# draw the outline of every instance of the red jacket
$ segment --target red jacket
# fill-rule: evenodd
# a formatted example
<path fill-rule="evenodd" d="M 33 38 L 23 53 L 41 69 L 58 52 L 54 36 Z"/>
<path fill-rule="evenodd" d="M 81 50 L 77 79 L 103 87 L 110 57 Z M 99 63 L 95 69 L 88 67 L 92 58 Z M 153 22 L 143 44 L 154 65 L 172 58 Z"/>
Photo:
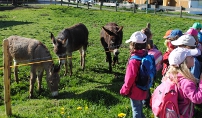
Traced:
<path fill-rule="evenodd" d="M 133 59 L 131 60 L 129 60 L 128 63 L 126 70 L 125 78 L 124 83 L 120 91 L 120 94 L 126 96 L 126 95 L 130 97 L 131 99 L 138 100 L 143 100 L 147 98 L 148 91 L 144 91 L 138 88 L 137 87 L 135 83 L 135 82 L 137 79 L 138 73 L 141 61 L 140 61 Z M 147 53 L 146 52 L 145 50 L 136 50 L 138 51 L 134 51 L 131 55 L 132 56 L 134 55 L 143 56 Z"/>
<path fill-rule="evenodd" d="M 168 58 L 171 52 L 172 51 L 166 51 L 163 55 L 163 62 L 162 75 L 164 76 L 168 69 L 169 63 Z"/>

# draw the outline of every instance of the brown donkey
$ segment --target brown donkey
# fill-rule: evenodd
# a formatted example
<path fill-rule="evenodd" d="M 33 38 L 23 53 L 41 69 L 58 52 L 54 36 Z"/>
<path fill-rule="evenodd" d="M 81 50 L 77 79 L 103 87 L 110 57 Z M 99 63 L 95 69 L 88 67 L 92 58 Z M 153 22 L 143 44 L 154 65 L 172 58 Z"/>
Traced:
<path fill-rule="evenodd" d="M 54 49 L 54 51 L 56 54 L 60 59 L 60 64 L 64 64 L 65 66 L 65 75 L 68 73 L 67 60 L 68 57 L 68 64 L 70 68 L 70 77 L 72 74 L 72 52 L 75 51 L 79 50 L 80 54 L 80 63 L 82 67 L 83 71 L 85 67 L 85 59 L 88 42 L 88 34 L 89 34 L 88 30 L 84 24 L 80 23 L 68 28 L 67 28 L 61 31 L 56 38 L 55 38 L 53 34 L 51 32 L 51 38 L 53 43 Z"/>
<path fill-rule="evenodd" d="M 100 34 L 100 40 L 103 47 L 105 51 L 106 55 L 106 62 L 110 63 L 109 64 L 109 70 L 111 73 L 112 69 L 112 66 L 116 64 L 114 63 L 118 63 L 119 48 L 122 43 L 123 33 L 122 28 L 123 30 L 123 26 L 119 26 L 115 23 L 110 23 L 106 24 L 106 25 L 102 27 Z M 113 59 L 112 61 L 111 52 L 113 52 Z"/>
<path fill-rule="evenodd" d="M 17 75 L 18 68 L 16 65 L 20 63 L 26 63 L 33 62 L 30 66 L 31 66 L 30 77 L 30 82 L 29 97 L 32 98 L 33 96 L 33 92 L 34 84 L 36 81 L 36 77 L 38 80 L 38 88 L 39 92 L 41 92 L 41 88 L 42 78 L 44 70 L 45 70 L 46 74 L 46 80 L 49 88 L 53 97 L 58 95 L 58 85 L 60 81 L 60 78 L 58 74 L 60 68 L 54 66 L 50 53 L 44 44 L 43 44 L 39 41 L 35 39 L 26 38 L 18 36 L 11 36 L 6 39 L 7 40 L 9 41 L 9 51 L 11 59 L 15 60 L 14 61 L 14 77 L 17 83 L 18 83 L 18 73 Z M 46 61 L 44 62 L 38 63 L 41 61 Z M 34 62 L 38 62 L 36 63 L 34 63 Z"/>

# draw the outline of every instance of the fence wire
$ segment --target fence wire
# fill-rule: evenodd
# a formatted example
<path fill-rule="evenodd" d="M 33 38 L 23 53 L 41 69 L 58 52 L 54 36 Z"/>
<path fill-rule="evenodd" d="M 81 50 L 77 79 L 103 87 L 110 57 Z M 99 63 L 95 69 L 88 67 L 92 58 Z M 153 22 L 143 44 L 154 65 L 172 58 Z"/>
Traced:
<path fill-rule="evenodd" d="M 10 68 L 13 68 L 17 66 L 18 67 L 22 66 L 26 66 L 30 65 L 43 63 L 46 62 L 53 62 L 55 60 L 64 60 L 70 58 L 74 58 L 72 56 L 68 56 L 65 58 L 56 58 L 50 59 L 48 58 L 50 58 L 51 57 L 46 57 L 33 59 L 25 60 L 19 62 L 17 63 L 21 63 L 23 64 L 18 64 L 14 66 L 15 65 L 10 66 Z M 113 50 L 105 51 L 103 50 L 105 49 L 99 49 L 96 51 L 109 52 L 113 52 Z M 124 45 L 120 44 L 122 45 L 118 45 L 115 47 L 120 46 L 119 49 L 120 51 L 122 47 L 123 48 L 127 47 L 125 46 L 127 45 Z M 4 69 L 4 66 L 2 66 L 1 65 L 0 70 Z M 60 54 L 62 55 L 57 55 L 59 56 L 63 56 L 67 54 Z M 98 47 L 92 46 L 90 47 L 96 48 Z M 43 59 L 45 59 L 49 59 L 48 61 Z M 42 60 L 43 61 L 38 61 L 38 60 Z M 104 48 L 108 48 L 110 47 L 106 47 Z"/>

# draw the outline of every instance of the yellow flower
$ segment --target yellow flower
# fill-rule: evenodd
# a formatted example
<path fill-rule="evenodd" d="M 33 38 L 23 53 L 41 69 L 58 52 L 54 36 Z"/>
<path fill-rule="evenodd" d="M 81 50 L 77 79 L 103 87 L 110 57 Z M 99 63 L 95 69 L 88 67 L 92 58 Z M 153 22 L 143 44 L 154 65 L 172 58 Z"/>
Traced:
<path fill-rule="evenodd" d="M 82 107 L 77 107 L 77 110 L 82 110 Z"/>
<path fill-rule="evenodd" d="M 70 116 L 66 117 L 69 118 L 70 118 Z"/>
<path fill-rule="evenodd" d="M 118 116 L 120 118 L 122 118 L 126 116 L 127 115 L 123 113 L 119 113 Z"/>
<path fill-rule="evenodd" d="M 86 105 L 85 110 L 88 110 L 88 107 Z"/>
<path fill-rule="evenodd" d="M 64 114 L 64 111 L 61 111 L 61 114 Z"/>
<path fill-rule="evenodd" d="M 64 107 L 62 107 L 61 110 L 64 111 Z"/>

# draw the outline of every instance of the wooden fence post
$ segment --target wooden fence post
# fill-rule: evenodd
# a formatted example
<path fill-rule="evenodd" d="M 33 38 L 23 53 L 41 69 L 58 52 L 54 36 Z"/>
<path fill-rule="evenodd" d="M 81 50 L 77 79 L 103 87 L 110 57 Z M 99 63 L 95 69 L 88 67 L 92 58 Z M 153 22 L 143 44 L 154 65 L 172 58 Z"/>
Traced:
<path fill-rule="evenodd" d="M 87 6 L 89 10 L 89 6 L 90 2 L 87 2 Z"/>
<path fill-rule="evenodd" d="M 133 7 L 133 13 L 136 13 L 136 4 L 134 2 Z"/>
<path fill-rule="evenodd" d="M 146 0 L 146 15 L 148 12 L 148 0 Z"/>
<path fill-rule="evenodd" d="M 61 0 L 61 5 L 62 7 L 63 0 Z"/>
<path fill-rule="evenodd" d="M 102 10 L 103 0 L 101 0 L 100 3 L 100 10 Z"/>
<path fill-rule="evenodd" d="M 79 1 L 77 0 L 77 7 L 78 9 L 78 5 Z"/>
<path fill-rule="evenodd" d="M 181 5 L 180 7 L 180 18 L 182 18 L 182 9 L 183 9 Z"/>
<path fill-rule="evenodd" d="M 68 0 L 68 7 L 70 3 L 70 0 Z"/>
<path fill-rule="evenodd" d="M 11 71 L 10 66 L 10 58 L 8 54 L 9 54 L 8 49 L 8 40 L 6 39 L 7 40 L 3 40 L 3 53 L 4 69 L 4 98 L 5 108 L 6 112 L 5 110 L 7 116 L 10 116 L 12 114 L 11 107 L 10 91 L 10 76 L 11 78 L 10 69 Z"/>
<path fill-rule="evenodd" d="M 155 2 L 154 9 L 154 14 L 156 14 L 156 8 L 157 4 Z"/>

